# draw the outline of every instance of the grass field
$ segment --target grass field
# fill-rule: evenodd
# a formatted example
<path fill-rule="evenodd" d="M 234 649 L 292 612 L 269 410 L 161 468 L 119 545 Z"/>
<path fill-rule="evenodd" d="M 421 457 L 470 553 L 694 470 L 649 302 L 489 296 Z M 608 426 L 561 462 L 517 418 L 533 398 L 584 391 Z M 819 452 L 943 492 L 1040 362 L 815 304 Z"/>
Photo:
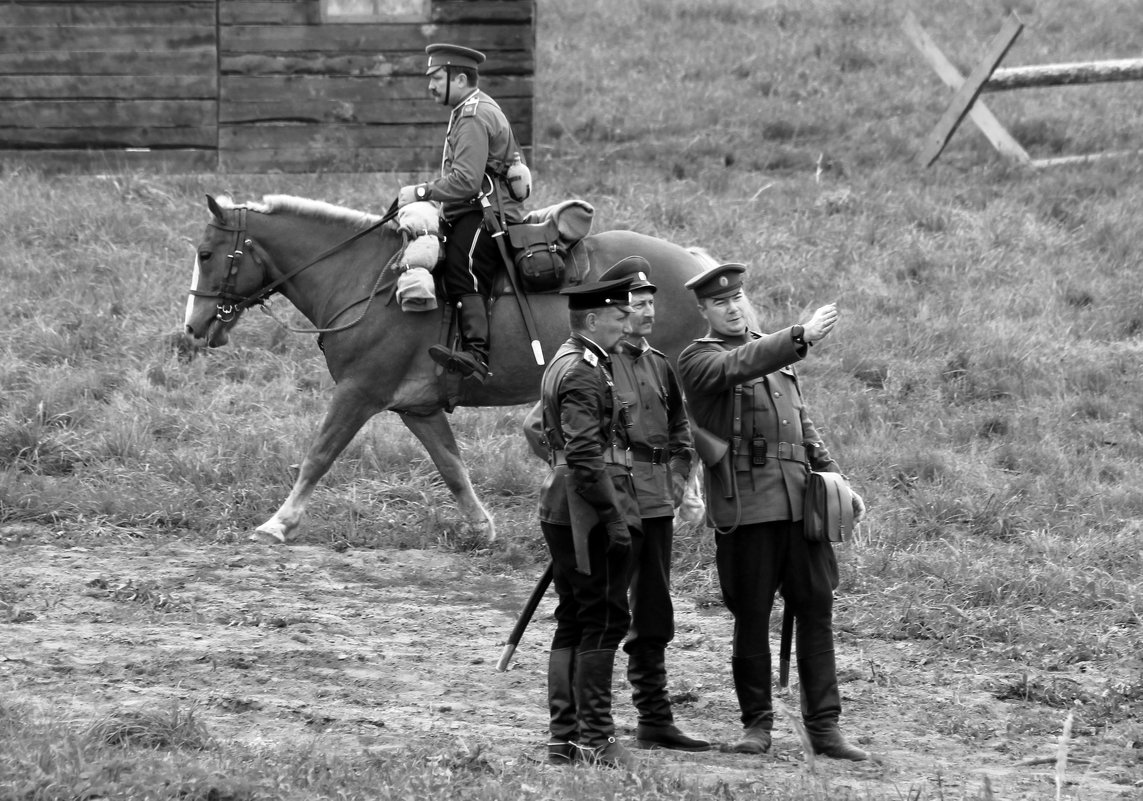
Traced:
<path fill-rule="evenodd" d="M 596 230 L 631 228 L 752 265 L 750 293 L 768 328 L 788 325 L 819 303 L 836 300 L 844 316 L 838 330 L 802 367 L 815 421 L 872 512 L 855 541 L 843 549 L 839 615 L 865 638 L 934 644 L 951 659 L 1004 664 L 1025 676 L 1023 701 L 1051 709 L 1058 724 L 1073 710 L 1076 742 L 1101 753 L 1100 771 L 1129 795 L 1143 786 L 1143 663 L 1139 662 L 1143 502 L 1142 313 L 1138 290 L 1143 160 L 1127 158 L 1034 172 L 1004 163 L 966 120 L 935 167 L 922 169 L 912 160 L 950 96 L 897 27 L 907 4 L 894 2 L 687 0 L 539 0 L 536 206 L 578 196 L 596 205 Z M 181 362 L 168 337 L 180 328 L 195 242 L 208 218 L 202 195 L 230 190 L 240 201 L 279 191 L 376 211 L 385 208 L 406 176 L 368 174 L 51 176 L 12 167 L 0 177 L 0 299 L 6 335 L 0 343 L 0 541 L 7 550 L 37 542 L 92 549 L 130 540 L 236 544 L 278 507 L 324 407 L 330 383 L 312 337 L 286 334 L 269 318 L 248 313 L 226 349 Z M 302 542 L 335 550 L 440 548 L 531 577 L 543 556 L 533 514 L 540 477 L 518 431 L 523 409 L 459 410 L 451 416 L 478 490 L 496 518 L 500 538 L 490 546 L 465 540 L 450 498 L 421 449 L 393 415 L 376 418 L 357 438 L 314 494 Z M 1138 0 L 965 1 L 909 5 L 962 72 L 969 72 L 1011 8 L 1028 24 L 1006 66 L 1138 56 Z M 82 795 L 83 767 L 183 747 L 201 734 L 191 718 L 164 718 L 175 738 L 160 744 L 128 738 L 84 752 L 83 732 L 61 719 L 29 725 L 13 711 L 28 692 L 17 673 L 5 673 L 0 688 L 0 799 L 141 797 L 126 784 L 104 796 Z M 987 104 L 1035 158 L 1137 148 L 1143 123 L 1143 83 L 989 94 Z M 695 530 L 679 540 L 675 592 L 682 603 L 717 599 L 710 536 Z M 367 797 L 383 766 L 333 766 L 339 782 L 277 791 L 289 798 Z M 545 798 L 544 790 L 450 791 L 445 774 L 385 778 L 409 797 Z M 0 567 L 0 628 L 16 624 L 30 589 L 6 581 Z M 253 777 L 247 797 L 267 797 L 260 777 L 281 768 L 238 755 L 222 762 Z M 625 789 L 612 797 L 683 798 L 695 789 L 663 783 Z M 34 760 L 35 743 L 75 743 L 69 759 Z M 918 793 L 917 798 L 991 798 L 978 786 Z M 1063 798 L 1107 798 L 1081 784 L 1063 787 Z M 1102 689 L 1068 694 L 1066 681 L 1083 676 Z M 178 760 L 158 760 L 155 776 L 179 776 Z M 183 797 L 211 798 L 204 785 L 183 782 Z M 874 784 L 862 798 L 897 798 L 892 788 Z M 55 771 L 59 792 L 36 782 Z"/>

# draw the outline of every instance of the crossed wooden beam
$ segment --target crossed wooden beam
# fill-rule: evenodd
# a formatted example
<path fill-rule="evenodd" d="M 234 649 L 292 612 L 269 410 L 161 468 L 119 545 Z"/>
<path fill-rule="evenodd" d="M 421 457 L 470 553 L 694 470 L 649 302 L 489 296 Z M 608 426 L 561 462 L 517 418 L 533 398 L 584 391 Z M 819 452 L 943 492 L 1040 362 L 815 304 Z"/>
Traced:
<path fill-rule="evenodd" d="M 903 31 L 945 84 L 955 91 L 944 114 L 928 136 L 917 160 L 926 167 L 935 162 L 964 118 L 969 117 L 999 153 L 1016 161 L 1038 167 L 1121 155 L 1125 153 L 1107 153 L 1049 159 L 1033 160 L 978 97 L 983 93 L 1023 88 L 1108 82 L 1143 80 L 1143 58 L 1020 67 L 1000 69 L 999 65 L 1025 26 L 1014 13 L 1006 19 L 1000 31 L 989 44 L 984 56 L 967 78 L 947 59 L 910 11 L 902 22 Z"/>

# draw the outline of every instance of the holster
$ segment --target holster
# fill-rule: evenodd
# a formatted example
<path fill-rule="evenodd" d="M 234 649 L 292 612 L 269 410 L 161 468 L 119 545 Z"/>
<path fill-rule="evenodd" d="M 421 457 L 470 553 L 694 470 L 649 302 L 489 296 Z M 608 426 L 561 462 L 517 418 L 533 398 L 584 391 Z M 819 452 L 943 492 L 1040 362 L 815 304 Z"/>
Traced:
<path fill-rule="evenodd" d="M 732 456 L 729 442 L 718 437 L 702 427 L 692 424 L 691 428 L 695 449 L 705 466 L 716 475 L 723 489 L 724 498 L 729 499 L 733 498 L 735 493 L 735 485 L 732 464 Z"/>

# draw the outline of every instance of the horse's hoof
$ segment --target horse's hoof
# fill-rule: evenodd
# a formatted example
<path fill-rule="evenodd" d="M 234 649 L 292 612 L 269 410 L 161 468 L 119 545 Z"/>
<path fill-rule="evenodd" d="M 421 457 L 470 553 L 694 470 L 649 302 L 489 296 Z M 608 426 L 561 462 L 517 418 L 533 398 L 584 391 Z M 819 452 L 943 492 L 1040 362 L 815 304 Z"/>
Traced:
<path fill-rule="evenodd" d="M 258 527 L 249 537 L 249 541 L 274 545 L 284 545 L 289 543 L 284 535 L 278 531 L 262 527 Z"/>

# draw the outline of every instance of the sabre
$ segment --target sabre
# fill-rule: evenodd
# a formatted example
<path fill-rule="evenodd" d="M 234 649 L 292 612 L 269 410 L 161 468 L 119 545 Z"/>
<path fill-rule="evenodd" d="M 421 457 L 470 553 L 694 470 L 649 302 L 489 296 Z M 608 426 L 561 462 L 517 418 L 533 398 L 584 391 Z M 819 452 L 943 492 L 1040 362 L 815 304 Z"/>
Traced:
<path fill-rule="evenodd" d="M 504 673 L 535 611 L 546 592 L 553 578 L 553 563 L 549 562 L 545 570 L 538 580 L 518 618 L 514 627 L 508 638 L 496 667 L 497 671 Z"/>
<path fill-rule="evenodd" d="M 779 685 L 783 688 L 788 686 L 791 652 L 791 647 L 795 617 L 793 612 L 788 605 L 784 604 L 779 661 Z"/>
<path fill-rule="evenodd" d="M 497 244 L 511 285 L 521 312 L 536 364 L 541 366 L 545 364 L 538 332 L 529 301 L 519 281 L 514 262 L 509 254 L 504 239 L 504 232 L 497 218 L 486 193 L 482 192 L 477 196 L 482 209 L 485 227 Z"/>

